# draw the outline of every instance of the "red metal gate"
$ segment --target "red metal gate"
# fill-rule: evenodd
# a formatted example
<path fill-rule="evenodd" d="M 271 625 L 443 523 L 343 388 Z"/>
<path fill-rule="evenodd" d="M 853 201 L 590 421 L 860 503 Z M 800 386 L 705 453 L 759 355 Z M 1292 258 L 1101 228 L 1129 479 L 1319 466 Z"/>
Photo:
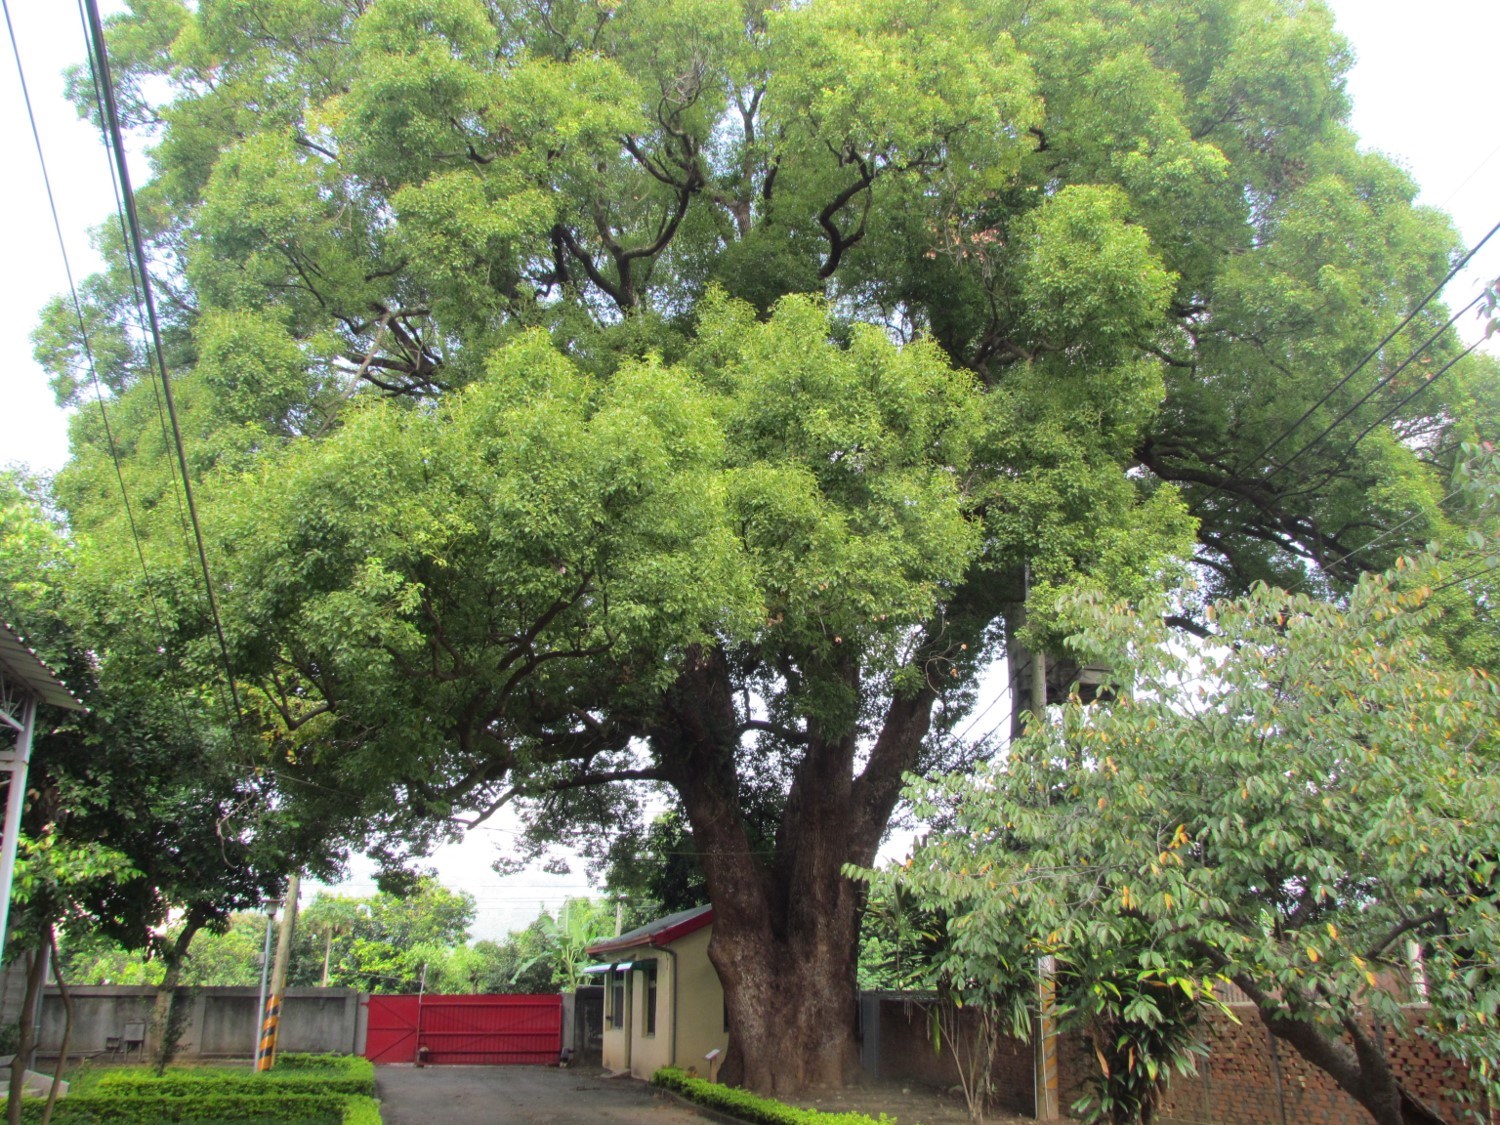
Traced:
<path fill-rule="evenodd" d="M 478 1065 L 555 1064 L 562 1049 L 562 997 L 558 995 L 525 995 L 387 996 L 371 995 L 365 1002 L 368 1014 L 365 1056 L 376 1064 L 417 1062 Z"/>

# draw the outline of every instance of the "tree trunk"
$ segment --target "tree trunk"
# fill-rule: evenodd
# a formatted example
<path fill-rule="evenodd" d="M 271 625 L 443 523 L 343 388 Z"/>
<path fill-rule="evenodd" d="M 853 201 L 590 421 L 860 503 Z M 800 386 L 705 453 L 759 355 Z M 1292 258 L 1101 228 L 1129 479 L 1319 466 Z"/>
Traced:
<path fill-rule="evenodd" d="M 1292 1046 L 1303 1058 L 1329 1075 L 1340 1088 L 1367 1110 L 1379 1125 L 1448 1125 L 1447 1119 L 1411 1092 L 1392 1069 L 1383 1040 L 1353 1020 L 1344 1021 L 1349 1043 L 1330 1038 L 1312 1023 L 1290 1017 L 1279 999 L 1260 990 L 1252 980 L 1242 974 L 1232 977 L 1256 1006 L 1260 1018 L 1273 1035 Z"/>
<path fill-rule="evenodd" d="M 708 952 L 724 988 L 731 1040 L 721 1075 L 724 1081 L 782 1097 L 819 1086 L 841 1086 L 858 1072 L 856 967 L 861 901 L 858 885 L 841 874 L 845 865 L 871 866 L 899 794 L 903 773 L 914 766 L 929 727 L 935 693 L 927 688 L 890 701 L 881 731 L 859 769 L 855 732 L 807 730 L 771 855 L 757 854 L 744 821 L 737 768 L 742 733 L 724 653 L 697 652 L 671 695 L 669 721 L 650 733 L 654 751 L 682 800 L 714 909 L 714 929 Z"/>
<path fill-rule="evenodd" d="M 36 1045 L 38 1028 L 36 1017 L 37 1001 L 45 982 L 47 960 L 45 946 L 28 954 L 29 959 L 25 993 L 21 1015 L 17 1051 L 12 1060 L 7 1107 L 7 1125 L 20 1125 L 25 1074 Z"/>
<path fill-rule="evenodd" d="M 60 1093 L 62 1078 L 67 1066 L 74 1022 L 75 1010 L 71 992 L 63 977 L 57 944 L 55 926 L 50 926 L 48 937 L 48 946 L 60 995 L 64 1009 L 64 1027 L 57 1061 L 42 1116 L 41 1125 L 49 1125 Z"/>
<path fill-rule="evenodd" d="M 185 1018 L 178 1003 L 177 988 L 190 943 L 204 923 L 191 913 L 177 939 L 165 948 L 164 959 L 166 965 L 164 978 L 157 991 L 149 1026 L 155 1072 L 160 1077 L 175 1057 Z"/>
<path fill-rule="evenodd" d="M 774 1096 L 793 1095 L 810 1088 L 843 1086 L 858 1074 L 857 1001 L 854 979 L 858 921 L 851 910 L 840 910 L 827 920 L 829 925 L 791 939 L 719 927 L 718 918 L 708 952 L 723 985 L 732 1033 L 720 1078 Z"/>

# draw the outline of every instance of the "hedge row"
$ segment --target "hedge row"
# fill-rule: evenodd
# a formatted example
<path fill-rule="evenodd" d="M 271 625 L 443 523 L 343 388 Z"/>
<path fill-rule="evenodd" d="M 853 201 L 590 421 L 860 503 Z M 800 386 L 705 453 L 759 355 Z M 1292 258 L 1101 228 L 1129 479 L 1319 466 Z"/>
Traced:
<path fill-rule="evenodd" d="M 667 1067 L 660 1069 L 652 1076 L 651 1084 L 669 1090 L 694 1103 L 723 1112 L 755 1125 L 895 1125 L 895 1120 L 882 1113 L 877 1119 L 861 1113 L 834 1113 L 794 1107 L 735 1088 L 728 1087 L 690 1076 L 680 1069 Z"/>
<path fill-rule="evenodd" d="M 374 1065 L 364 1058 L 325 1056 L 327 1063 L 305 1061 L 318 1056 L 284 1056 L 273 1070 L 263 1073 L 210 1068 L 196 1069 L 175 1069 L 160 1078 L 153 1071 L 133 1069 L 107 1072 L 100 1075 L 97 1085 L 98 1091 L 120 1096 L 194 1096 L 206 1092 L 255 1096 L 264 1096 L 295 1092 L 373 1096 L 374 1092 Z M 288 1065 L 287 1060 L 294 1057 L 299 1061 Z"/>
<path fill-rule="evenodd" d="M 216 1122 L 240 1125 L 379 1125 L 379 1109 L 373 1098 L 326 1093 L 279 1093 L 255 1095 L 232 1093 L 197 1092 L 190 1096 L 89 1094 L 73 1095 L 57 1100 L 52 1120 L 57 1125 L 154 1125 L 158 1122 Z M 25 1099 L 21 1120 L 28 1125 L 40 1123 L 45 1099 Z"/>
<path fill-rule="evenodd" d="M 382 1125 L 378 1104 L 374 1098 L 374 1066 L 366 1059 L 341 1056 L 283 1055 L 274 1070 L 264 1074 L 216 1068 L 176 1069 L 159 1078 L 150 1070 L 133 1068 L 100 1074 L 94 1089 L 58 1100 L 53 1117 L 57 1125 L 154 1125 L 158 1122 L 218 1122 L 239 1125 Z M 28 1099 L 23 1105 L 22 1122 L 39 1123 L 43 1108 L 43 1099 Z"/>
<path fill-rule="evenodd" d="M 374 1064 L 366 1057 L 354 1055 L 286 1053 L 277 1055 L 274 1068 L 270 1071 L 269 1075 L 303 1075 L 307 1076 L 320 1075 L 368 1081 L 373 1091 L 375 1072 Z"/>

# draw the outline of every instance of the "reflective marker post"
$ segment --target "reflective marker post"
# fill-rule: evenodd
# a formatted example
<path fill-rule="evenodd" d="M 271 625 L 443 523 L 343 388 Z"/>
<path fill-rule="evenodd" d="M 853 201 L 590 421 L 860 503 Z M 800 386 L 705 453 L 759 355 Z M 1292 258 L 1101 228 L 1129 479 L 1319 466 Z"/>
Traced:
<path fill-rule="evenodd" d="M 298 874 L 293 874 L 288 881 L 277 945 L 275 965 L 272 975 L 270 996 L 266 999 L 256 1059 L 256 1071 L 269 1071 L 275 1063 L 279 1025 L 292 937 L 296 919 L 300 880 Z"/>

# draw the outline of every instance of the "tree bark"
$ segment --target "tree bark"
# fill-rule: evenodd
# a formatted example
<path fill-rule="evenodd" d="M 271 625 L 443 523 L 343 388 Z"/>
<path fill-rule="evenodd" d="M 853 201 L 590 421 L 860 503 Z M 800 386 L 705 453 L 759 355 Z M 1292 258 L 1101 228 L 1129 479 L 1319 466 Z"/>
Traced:
<path fill-rule="evenodd" d="M 166 946 L 164 951 L 165 971 L 164 978 L 157 991 L 149 1026 L 149 1034 L 153 1052 L 153 1065 L 157 1076 L 162 1075 L 175 1056 L 182 1030 L 183 1020 L 178 1006 L 177 989 L 183 967 L 191 941 L 205 921 L 190 911 L 184 927 L 175 941 Z"/>
<path fill-rule="evenodd" d="M 756 854 L 743 816 L 737 767 L 741 730 L 725 654 L 706 649 L 692 655 L 668 702 L 665 719 L 650 735 L 654 751 L 683 802 L 714 908 L 714 929 L 708 952 L 724 989 L 731 1035 L 721 1077 L 727 1082 L 782 1096 L 817 1087 L 844 1085 L 858 1072 L 856 964 L 862 899 L 857 885 L 841 873 L 846 864 L 870 866 L 900 792 L 902 774 L 916 764 L 930 721 L 935 692 L 929 689 L 893 699 L 863 768 L 858 769 L 855 732 L 808 729 L 771 854 Z"/>
<path fill-rule="evenodd" d="M 1411 1092 L 1392 1068 L 1382 1039 L 1351 1019 L 1343 1024 L 1349 1043 L 1328 1036 L 1312 1023 L 1290 1017 L 1279 999 L 1260 990 L 1253 980 L 1241 974 L 1232 977 L 1256 1006 L 1260 1018 L 1271 1034 L 1292 1046 L 1303 1058 L 1329 1075 L 1340 1088 L 1367 1110 L 1379 1125 L 1448 1125 L 1447 1119 Z"/>
<path fill-rule="evenodd" d="M 55 926 L 49 926 L 48 946 L 60 995 L 64 1006 L 64 1028 L 52 1081 L 42 1115 L 41 1125 L 49 1125 L 60 1093 L 62 1078 L 67 1066 L 74 1022 L 75 1010 L 71 991 L 64 980 L 57 944 Z"/>
<path fill-rule="evenodd" d="M 19 1028 L 20 1034 L 16 1053 L 12 1060 L 7 1107 L 7 1125 L 20 1125 L 25 1074 L 36 1047 L 37 1029 L 36 1011 L 38 998 L 44 985 L 48 960 L 45 945 L 29 954 L 28 971 Z"/>

